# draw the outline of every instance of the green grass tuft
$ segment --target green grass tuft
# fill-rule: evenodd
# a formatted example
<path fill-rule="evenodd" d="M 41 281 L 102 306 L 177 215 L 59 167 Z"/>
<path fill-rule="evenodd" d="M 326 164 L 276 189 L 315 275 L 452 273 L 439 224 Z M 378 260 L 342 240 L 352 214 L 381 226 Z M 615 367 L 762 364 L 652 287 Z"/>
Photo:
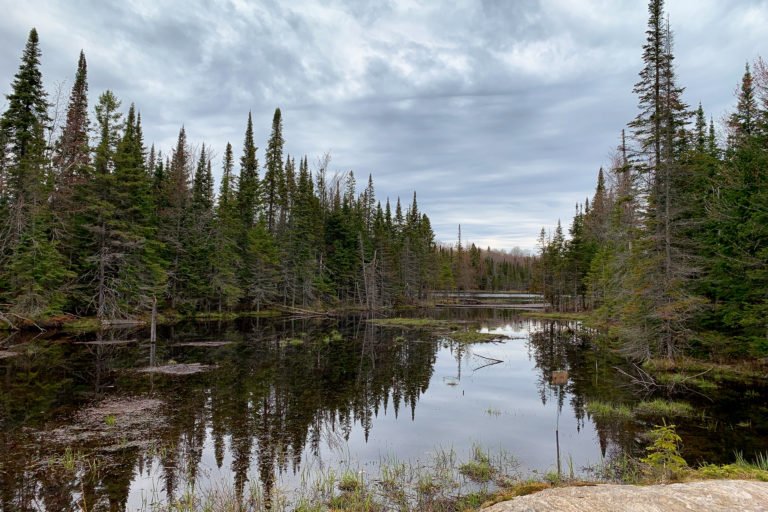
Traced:
<path fill-rule="evenodd" d="M 599 401 L 591 401 L 586 406 L 586 411 L 593 417 L 599 419 L 612 420 L 630 420 L 633 416 L 633 411 L 628 405 L 622 404 L 616 404 Z"/>
<path fill-rule="evenodd" d="M 689 417 L 694 415 L 694 409 L 689 403 L 674 401 L 669 401 L 661 399 L 656 399 L 649 401 L 642 401 L 634 408 L 637 415 L 669 418 L 676 417 Z"/>

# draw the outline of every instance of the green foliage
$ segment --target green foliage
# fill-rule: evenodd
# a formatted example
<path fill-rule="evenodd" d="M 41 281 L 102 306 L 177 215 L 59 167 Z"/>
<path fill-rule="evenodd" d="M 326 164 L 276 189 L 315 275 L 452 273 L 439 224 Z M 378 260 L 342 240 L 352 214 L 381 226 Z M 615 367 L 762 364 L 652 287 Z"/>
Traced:
<path fill-rule="evenodd" d="M 459 472 L 464 476 L 475 482 L 482 484 L 491 481 L 495 473 L 495 469 L 491 462 L 490 455 L 475 445 L 473 448 L 473 454 L 471 460 L 459 466 Z"/>
<path fill-rule="evenodd" d="M 590 401 L 586 406 L 586 411 L 592 416 L 597 419 L 605 419 L 609 420 L 613 419 L 620 420 L 629 420 L 633 418 L 633 412 L 630 407 L 624 404 L 615 404 L 598 401 Z"/>
<path fill-rule="evenodd" d="M 685 402 L 671 401 L 660 399 L 640 402 L 635 408 L 635 413 L 640 415 L 649 416 L 669 418 L 676 417 L 687 417 L 692 416 L 694 411 L 692 406 Z"/>
<path fill-rule="evenodd" d="M 651 439 L 651 443 L 646 449 L 648 455 L 640 461 L 646 465 L 651 476 L 662 482 L 679 477 L 682 473 L 688 467 L 686 462 L 680 455 L 679 448 L 682 440 L 675 430 L 675 425 L 667 425 L 666 423 L 662 425 L 656 425 L 649 435 Z"/>
<path fill-rule="evenodd" d="M 738 90 L 735 111 L 727 118 L 728 132 L 725 149 L 718 147 L 713 121 L 708 124 L 701 104 L 692 114 L 682 99 L 683 90 L 675 78 L 672 34 L 662 0 L 650 0 L 647 38 L 643 50 L 644 65 L 634 91 L 638 96 L 639 112 L 629 125 L 633 135 L 629 144 L 624 134 L 609 171 L 612 179 L 607 180 L 601 168 L 594 197 L 577 208 L 567 240 L 560 224 L 549 235 L 542 229 L 536 283 L 549 302 L 559 311 L 594 309 L 597 323 L 618 340 L 625 356 L 638 360 L 660 357 L 672 359 L 685 353 L 720 358 L 756 358 L 768 354 L 768 304 L 764 292 L 768 287 L 768 182 L 764 171 L 768 165 L 768 73 L 762 59 L 755 62 L 755 75 L 747 64 Z"/>

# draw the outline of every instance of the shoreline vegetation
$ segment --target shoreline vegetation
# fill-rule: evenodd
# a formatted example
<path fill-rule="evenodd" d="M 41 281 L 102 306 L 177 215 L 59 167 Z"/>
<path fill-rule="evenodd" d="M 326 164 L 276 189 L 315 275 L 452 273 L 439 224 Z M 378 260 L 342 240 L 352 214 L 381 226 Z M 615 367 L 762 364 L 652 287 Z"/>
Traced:
<path fill-rule="evenodd" d="M 481 510 L 501 502 L 555 488 L 618 484 L 642 486 L 715 480 L 745 480 L 768 482 L 768 454 L 758 454 L 755 460 L 747 460 L 739 453 L 734 454 L 734 462 L 720 465 L 703 464 L 691 468 L 679 455 L 679 440 L 672 425 L 656 426 L 649 434 L 651 441 L 646 458 L 623 457 L 604 461 L 592 467 L 576 470 L 571 464 L 564 473 L 551 470 L 544 473 L 522 471 L 514 456 L 506 453 L 493 453 L 475 445 L 466 460 L 460 460 L 453 449 L 439 449 L 423 461 L 401 461 L 384 457 L 373 471 L 368 465 L 364 470 L 351 463 L 346 468 L 325 470 L 311 478 L 302 472 L 299 487 L 292 490 L 278 486 L 267 495 L 258 483 L 250 483 L 238 491 L 231 483 L 209 482 L 209 488 L 201 489 L 191 483 L 171 503 L 163 494 L 145 495 L 139 510 L 143 512 L 199 512 L 212 510 L 262 512 L 299 511 L 303 512 L 352 511 L 382 512 L 387 510 L 448 512 Z M 93 467 L 95 463 L 79 452 L 68 449 L 59 457 L 49 458 L 46 463 L 52 472 L 65 473 Z M 87 503 L 79 503 L 82 511 L 92 510 Z M 121 421 L 118 414 L 112 423 Z"/>
<path fill-rule="evenodd" d="M 316 308 L 266 307 L 258 311 L 199 312 L 184 314 L 172 311 L 165 311 L 158 314 L 157 325 L 171 325 L 184 321 L 232 321 L 244 318 L 275 318 L 283 316 L 316 317 L 332 318 L 355 313 L 373 315 L 368 321 L 377 326 L 430 330 L 433 336 L 447 335 L 456 342 L 471 343 L 503 340 L 504 336 L 491 333 L 483 333 L 467 329 L 463 322 L 410 317 L 384 316 L 399 312 L 416 311 L 434 306 L 433 300 L 418 304 L 395 308 L 381 308 L 375 311 L 358 307 Z M 740 357 L 733 356 L 713 358 L 708 355 L 698 356 L 694 354 L 670 358 L 662 357 L 651 358 L 636 366 L 649 378 L 651 385 L 673 387 L 677 385 L 705 389 L 723 380 L 768 379 L 768 358 Z M 151 313 L 133 318 L 117 320 L 113 322 L 101 322 L 95 317 L 78 317 L 71 315 L 60 315 L 36 321 L 25 319 L 15 324 L 0 323 L 0 332 L 24 330 L 34 331 L 59 330 L 67 334 L 85 334 L 105 329 L 125 327 L 145 328 L 151 325 Z M 579 326 L 597 334 L 597 344 L 604 348 L 622 353 L 620 339 L 605 333 L 610 331 L 596 311 L 569 312 L 530 310 L 521 309 L 515 311 L 520 317 L 543 321 L 576 322 Z"/>

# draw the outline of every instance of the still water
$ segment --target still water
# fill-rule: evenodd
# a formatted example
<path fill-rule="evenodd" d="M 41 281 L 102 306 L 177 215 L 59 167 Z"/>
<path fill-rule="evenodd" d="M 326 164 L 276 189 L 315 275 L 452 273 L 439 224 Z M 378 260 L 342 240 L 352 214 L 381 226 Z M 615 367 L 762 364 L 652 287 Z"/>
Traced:
<path fill-rule="evenodd" d="M 95 335 L 68 337 L 51 332 L 33 339 L 14 338 L 5 342 L 21 355 L 0 360 L 0 510 L 79 510 L 76 503 L 84 497 L 94 510 L 136 510 L 150 502 L 180 495 L 193 481 L 198 489 L 226 486 L 241 489 L 256 482 L 266 491 L 295 488 L 312 475 L 330 469 L 375 473 L 382 461 L 426 461 L 437 451 L 455 451 L 457 459 L 468 460 L 473 447 L 514 455 L 523 473 L 555 471 L 559 455 L 562 465 L 578 473 L 614 454 L 641 450 L 641 433 L 652 426 L 653 419 L 597 422 L 584 411 L 590 399 L 631 404 L 647 397 L 615 369 L 623 364 L 613 353 L 597 349 L 575 324 L 525 319 L 508 310 L 451 310 L 446 308 L 418 315 L 451 320 L 464 328 L 494 332 L 506 338 L 498 342 L 462 345 L 424 330 L 380 327 L 360 316 L 340 319 L 245 319 L 235 322 L 191 323 L 160 329 L 157 345 L 148 344 L 148 332 L 125 330 Z M 676 421 L 684 441 L 683 456 L 689 461 L 729 462 L 737 449 L 748 455 L 768 450 L 768 413 L 765 388 L 754 382 L 726 384 L 706 393 L 686 392 L 673 398 L 694 404 L 697 416 Z M 197 364 L 207 365 L 208 371 L 187 375 L 168 375 L 135 371 L 159 365 Z M 566 381 L 552 380 L 552 371 L 568 370 Z"/>

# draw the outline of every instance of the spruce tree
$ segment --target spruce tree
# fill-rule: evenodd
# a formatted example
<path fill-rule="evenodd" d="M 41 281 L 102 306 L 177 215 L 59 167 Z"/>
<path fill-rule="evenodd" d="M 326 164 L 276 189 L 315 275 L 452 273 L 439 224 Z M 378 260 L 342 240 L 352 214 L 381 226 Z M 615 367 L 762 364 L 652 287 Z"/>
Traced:
<path fill-rule="evenodd" d="M 90 162 L 88 130 L 89 132 L 87 66 L 84 52 L 81 51 L 74 83 L 70 95 L 65 124 L 58 142 L 53 160 L 59 174 L 59 180 L 60 186 L 65 186 L 69 180 L 76 179 L 83 172 L 83 168 L 88 166 Z"/>
<path fill-rule="evenodd" d="M 77 211 L 83 206 L 74 201 L 75 189 L 91 177 L 89 135 L 87 68 L 84 54 L 81 50 L 74 83 L 70 95 L 65 124 L 56 146 L 52 160 L 55 176 L 55 181 L 52 206 L 56 220 L 55 229 L 60 230 L 59 237 L 62 241 L 68 258 L 72 260 L 74 256 L 72 252 L 76 243 L 74 239 L 76 228 L 73 224 Z"/>
<path fill-rule="evenodd" d="M 282 134 L 282 121 L 281 112 L 278 107 L 274 113 L 271 134 L 267 146 L 265 158 L 265 170 L 262 184 L 264 205 L 267 227 L 270 233 L 275 233 L 277 222 L 280 214 L 279 210 L 285 194 L 285 187 L 283 171 L 283 152 L 284 140 Z"/>
<path fill-rule="evenodd" d="M 671 32 L 664 18 L 663 0 L 651 0 L 646 44 L 643 53 L 644 67 L 640 74 L 641 81 L 634 88 L 639 98 L 640 113 L 630 125 L 638 142 L 643 171 L 647 177 L 645 223 L 646 230 L 642 257 L 646 259 L 631 270 L 636 276 L 637 296 L 639 301 L 633 311 L 643 310 L 644 319 L 638 329 L 646 331 L 627 345 L 627 350 L 637 357 L 644 358 L 654 354 L 672 357 L 686 340 L 687 331 L 685 323 L 696 303 L 686 292 L 686 282 L 692 271 L 686 256 L 686 248 L 679 231 L 679 222 L 687 205 L 682 204 L 680 191 L 684 184 L 680 156 L 681 138 L 688 115 L 687 107 L 681 100 L 682 89 L 677 85 L 674 70 Z"/>
<path fill-rule="evenodd" d="M 234 158 L 231 144 L 227 143 L 223 161 L 222 178 L 215 213 L 215 220 L 213 238 L 216 253 L 212 260 L 212 272 L 211 285 L 213 289 L 215 305 L 219 311 L 230 310 L 236 307 L 239 300 L 243 294 L 238 272 L 242 263 L 238 242 L 238 238 L 242 233 L 236 200 L 237 190 L 237 181 L 234 172 Z"/>
<path fill-rule="evenodd" d="M 157 231 L 154 222 L 154 207 L 151 178 L 145 167 L 145 151 L 141 126 L 141 117 L 132 103 L 129 109 L 122 138 L 116 148 L 114 159 L 114 177 L 112 190 L 108 200 L 112 206 L 113 215 L 108 224 L 114 247 L 115 286 L 119 299 L 120 316 L 136 315 L 149 311 L 154 299 L 163 292 L 166 283 L 165 264 L 162 245 L 157 239 Z"/>
<path fill-rule="evenodd" d="M 0 299 L 18 314 L 36 317 L 60 311 L 65 302 L 64 284 L 71 276 L 53 233 L 53 219 L 49 200 L 52 193 L 51 178 L 48 174 L 46 133 L 50 128 L 47 95 L 43 87 L 40 60 L 41 55 L 37 32 L 34 28 L 30 31 L 19 69 L 12 84 L 12 93 L 7 95 L 8 107 L 0 119 L 3 147 L 2 156 L 4 211 L 5 222 L 0 233 Z"/>
<path fill-rule="evenodd" d="M 182 292 L 188 280 L 190 271 L 189 264 L 190 260 L 185 243 L 190 231 L 189 221 L 190 215 L 189 207 L 191 202 L 189 181 L 190 177 L 191 156 L 184 127 L 182 127 L 178 135 L 176 147 L 173 151 L 164 187 L 162 200 L 166 206 L 160 211 L 159 227 L 161 240 L 164 244 L 166 252 L 165 257 L 169 263 L 168 272 L 168 286 L 167 291 L 170 307 L 175 308 L 181 304 L 185 298 Z"/>
<path fill-rule="evenodd" d="M 756 132 L 759 115 L 754 82 L 748 62 L 745 67 L 745 71 L 738 92 L 738 99 L 736 111 L 728 118 L 729 138 L 729 146 L 732 148 L 745 143 Z"/>
<path fill-rule="evenodd" d="M 48 111 L 49 106 L 43 85 L 40 64 L 41 55 L 37 31 L 33 28 L 30 32 L 21 60 L 21 64 L 12 84 L 12 93 L 6 96 L 8 105 L 0 120 L 0 126 L 6 146 L 6 168 L 9 191 L 15 202 L 27 216 L 34 205 L 45 199 L 44 159 L 46 146 L 45 133 L 51 121 Z"/>
<path fill-rule="evenodd" d="M 261 209 L 261 204 L 259 200 L 260 186 L 258 172 L 258 161 L 256 157 L 256 152 L 258 148 L 255 146 L 251 113 L 249 112 L 243 147 L 243 154 L 240 161 L 241 166 L 238 189 L 237 202 L 241 217 L 241 221 L 244 229 L 247 229 L 253 226 Z"/>

